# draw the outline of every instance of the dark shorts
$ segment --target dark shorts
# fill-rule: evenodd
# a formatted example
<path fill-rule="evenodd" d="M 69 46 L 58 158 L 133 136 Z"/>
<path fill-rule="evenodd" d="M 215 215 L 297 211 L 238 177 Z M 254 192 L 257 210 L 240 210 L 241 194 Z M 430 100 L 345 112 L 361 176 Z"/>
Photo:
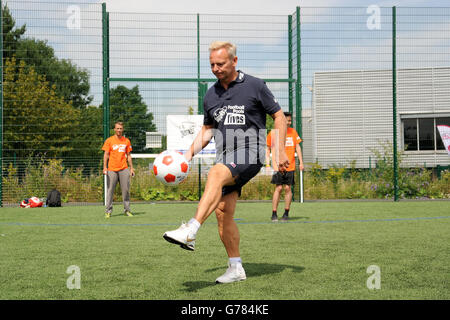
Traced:
<path fill-rule="evenodd" d="M 256 164 L 236 164 L 223 164 L 228 167 L 231 172 L 233 177 L 237 177 L 235 181 L 237 182 L 233 185 L 222 187 L 222 196 L 223 196 L 237 190 L 239 197 L 241 194 L 241 190 L 244 185 L 254 177 L 257 175 L 263 165 L 262 163 Z"/>
<path fill-rule="evenodd" d="M 294 185 L 295 183 L 295 171 L 288 171 L 284 173 L 279 172 L 275 172 L 272 177 L 271 182 L 272 184 L 279 185 Z"/>

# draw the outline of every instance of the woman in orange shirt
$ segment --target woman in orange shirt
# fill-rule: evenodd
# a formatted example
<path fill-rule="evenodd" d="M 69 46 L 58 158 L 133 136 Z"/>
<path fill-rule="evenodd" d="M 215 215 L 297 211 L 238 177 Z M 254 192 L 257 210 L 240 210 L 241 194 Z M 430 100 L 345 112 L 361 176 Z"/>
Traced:
<path fill-rule="evenodd" d="M 124 130 L 122 122 L 116 122 L 114 128 L 115 135 L 108 138 L 105 142 L 102 148 L 104 155 L 103 174 L 107 176 L 107 185 L 106 208 L 105 218 L 111 217 L 113 206 L 113 197 L 115 188 L 118 182 L 120 183 L 125 213 L 128 216 L 132 216 L 130 209 L 130 195 L 129 191 L 130 187 L 130 176 L 134 176 L 134 172 L 131 155 L 132 147 L 129 139 L 123 136 L 123 132 Z"/>

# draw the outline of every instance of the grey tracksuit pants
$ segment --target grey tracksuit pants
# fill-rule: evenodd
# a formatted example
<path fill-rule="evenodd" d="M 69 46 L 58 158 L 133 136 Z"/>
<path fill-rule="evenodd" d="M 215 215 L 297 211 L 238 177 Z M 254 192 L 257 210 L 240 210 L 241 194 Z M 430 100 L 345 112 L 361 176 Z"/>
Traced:
<path fill-rule="evenodd" d="M 130 172 L 129 167 L 120 171 L 107 171 L 107 185 L 106 208 L 106 212 L 112 212 L 113 206 L 113 198 L 115 187 L 119 181 L 122 192 L 122 197 L 125 211 L 130 211 Z"/>

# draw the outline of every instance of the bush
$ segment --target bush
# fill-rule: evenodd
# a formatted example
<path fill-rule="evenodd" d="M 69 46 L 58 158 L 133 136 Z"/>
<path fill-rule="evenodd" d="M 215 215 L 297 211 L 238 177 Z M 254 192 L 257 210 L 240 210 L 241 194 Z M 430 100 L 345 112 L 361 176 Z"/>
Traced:
<path fill-rule="evenodd" d="M 21 174 L 13 164 L 9 163 L 3 174 L 3 203 L 18 203 L 25 198 L 33 196 L 44 198 L 51 189 L 56 188 L 61 192 L 63 202 L 103 202 L 103 183 L 104 177 L 100 169 L 87 171 L 83 168 L 64 168 L 62 160 L 54 159 L 45 159 L 41 157 L 27 160 Z M 347 166 L 334 166 L 328 169 L 324 169 L 317 163 L 310 164 L 310 170 L 304 172 L 304 199 L 312 199 L 392 199 L 394 192 L 392 183 L 393 171 L 390 167 L 392 162 L 388 154 L 379 154 L 376 168 L 371 170 L 367 169 L 356 170 L 353 161 Z M 199 176 L 197 172 L 191 172 L 184 182 L 174 187 L 166 186 L 158 182 L 146 165 L 137 165 L 135 169 L 136 175 L 131 181 L 130 197 L 132 201 L 198 201 L 198 194 Z M 424 168 L 407 169 L 403 168 L 399 170 L 399 196 L 406 199 L 427 198 L 433 199 L 440 198 L 450 198 L 450 170 L 443 171 L 440 179 L 433 178 L 432 171 Z M 242 189 L 241 200 L 272 200 L 274 186 L 270 183 L 271 175 L 258 175 L 253 179 Z M 121 191 L 118 184 L 115 191 L 115 201 L 121 201 Z M 206 183 L 207 173 L 203 171 L 201 179 L 202 194 Z M 297 186 L 300 181 L 296 180 Z"/>

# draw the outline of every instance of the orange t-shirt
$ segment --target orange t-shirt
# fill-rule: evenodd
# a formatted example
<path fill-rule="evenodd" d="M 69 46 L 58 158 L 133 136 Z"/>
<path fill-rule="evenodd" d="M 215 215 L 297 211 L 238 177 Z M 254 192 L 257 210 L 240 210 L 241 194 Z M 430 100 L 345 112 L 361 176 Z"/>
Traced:
<path fill-rule="evenodd" d="M 287 171 L 295 171 L 295 146 L 301 142 L 302 140 L 299 136 L 295 129 L 288 127 L 287 130 L 286 136 L 285 151 L 289 161 L 289 168 L 288 166 Z M 271 148 L 272 146 L 272 130 L 267 136 L 267 140 L 266 142 L 268 147 Z"/>
<path fill-rule="evenodd" d="M 119 171 L 128 168 L 126 155 L 132 151 L 130 140 L 122 136 L 120 139 L 115 135 L 108 138 L 105 142 L 102 148 L 103 151 L 109 152 L 108 171 Z"/>

